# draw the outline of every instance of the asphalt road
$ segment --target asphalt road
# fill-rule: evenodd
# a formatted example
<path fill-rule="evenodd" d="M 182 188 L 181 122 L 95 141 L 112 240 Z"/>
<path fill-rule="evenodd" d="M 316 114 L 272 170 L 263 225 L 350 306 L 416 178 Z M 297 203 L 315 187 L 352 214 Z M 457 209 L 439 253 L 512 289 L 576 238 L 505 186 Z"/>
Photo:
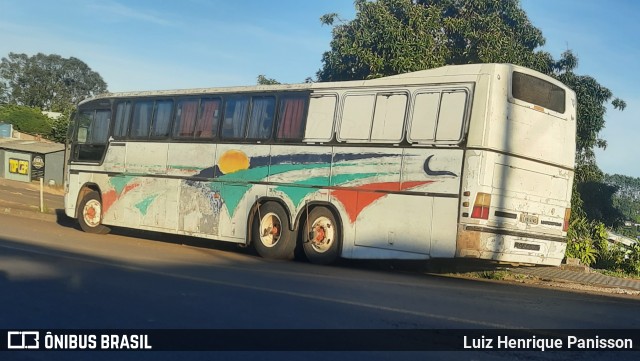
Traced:
<path fill-rule="evenodd" d="M 375 264 L 347 263 L 339 266 L 325 267 L 299 262 L 281 262 L 262 259 L 236 246 L 186 237 L 120 230 L 105 236 L 86 234 L 66 219 L 58 223 L 0 215 L 0 329 L 166 329 L 518 329 L 640 329 L 640 300 L 578 293 L 555 290 L 376 269 Z M 283 353 L 279 352 L 187 353 L 186 359 L 391 359 L 499 359 L 555 360 L 571 356 L 574 352 L 484 352 L 429 353 L 421 352 L 347 352 Z M 136 353 L 83 354 L 82 359 L 138 359 L 183 358 L 184 354 Z M 613 359 L 637 359 L 637 352 L 579 352 L 574 357 L 590 360 Z M 66 359 L 79 354 L 55 353 L 13 353 L 0 354 L 1 359 Z"/>

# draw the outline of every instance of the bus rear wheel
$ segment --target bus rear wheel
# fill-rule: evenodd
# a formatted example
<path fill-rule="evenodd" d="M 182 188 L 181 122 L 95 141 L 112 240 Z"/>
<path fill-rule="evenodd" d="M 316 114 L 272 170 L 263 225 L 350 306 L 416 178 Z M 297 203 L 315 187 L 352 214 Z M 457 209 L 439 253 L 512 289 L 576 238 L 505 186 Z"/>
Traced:
<path fill-rule="evenodd" d="M 329 264 L 335 262 L 340 255 L 340 244 L 341 244 L 339 227 L 332 212 L 326 208 L 322 207 L 318 207 L 311 210 L 305 222 L 303 230 L 303 249 L 306 256 L 309 261 L 316 264 Z"/>
<path fill-rule="evenodd" d="M 296 243 L 293 233 L 290 229 L 289 219 L 284 209 L 280 204 L 273 202 L 268 202 L 259 206 L 253 220 L 252 227 L 252 242 L 258 254 L 264 258 L 289 260 L 294 258 L 294 254 Z"/>
<path fill-rule="evenodd" d="M 81 228 L 84 232 L 98 234 L 105 234 L 109 233 L 110 229 L 102 224 L 102 205 L 100 196 L 97 191 L 90 191 L 84 195 L 80 204 L 78 220 Z"/>

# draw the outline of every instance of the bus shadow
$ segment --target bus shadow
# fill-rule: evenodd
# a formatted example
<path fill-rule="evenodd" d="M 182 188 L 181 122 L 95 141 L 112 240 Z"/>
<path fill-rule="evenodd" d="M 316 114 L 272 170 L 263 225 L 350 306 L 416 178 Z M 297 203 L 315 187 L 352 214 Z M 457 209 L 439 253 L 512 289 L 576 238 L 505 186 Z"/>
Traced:
<path fill-rule="evenodd" d="M 155 241 L 172 244 L 189 246 L 199 248 L 253 255 L 257 256 L 252 247 L 243 247 L 235 243 L 219 241 L 192 236 L 172 234 L 153 231 L 142 230 L 113 226 L 109 226 L 110 230 L 109 235 L 113 235 L 146 240 Z M 56 209 L 56 223 L 60 226 L 67 228 L 71 228 L 80 232 L 84 232 L 81 228 L 77 220 L 66 216 L 63 209 Z"/>
<path fill-rule="evenodd" d="M 406 260 L 371 260 L 349 259 L 340 258 L 331 266 L 373 271 L 390 272 L 401 272 L 425 274 L 425 273 L 438 275 L 445 274 L 490 271 L 494 271 L 505 266 L 485 261 L 457 259 Z M 159 232 L 117 227 L 110 227 L 110 234 L 120 236 L 161 242 L 169 244 L 183 245 L 197 248 L 242 254 L 256 257 L 260 257 L 253 247 L 241 245 L 234 243 L 183 235 L 179 235 Z M 79 232 L 83 232 L 76 220 L 66 216 L 63 209 L 56 209 L 57 224 L 66 228 L 72 228 Z M 309 263 L 300 246 L 296 248 L 294 262 Z"/>

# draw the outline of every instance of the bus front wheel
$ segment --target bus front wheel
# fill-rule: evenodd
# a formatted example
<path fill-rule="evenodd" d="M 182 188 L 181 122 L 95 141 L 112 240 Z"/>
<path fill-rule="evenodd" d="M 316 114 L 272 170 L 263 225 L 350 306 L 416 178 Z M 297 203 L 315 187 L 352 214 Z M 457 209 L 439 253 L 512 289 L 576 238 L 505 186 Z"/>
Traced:
<path fill-rule="evenodd" d="M 79 209 L 80 213 L 78 219 L 81 229 L 88 233 L 101 234 L 105 234 L 109 233 L 110 229 L 102 224 L 102 205 L 99 193 L 95 191 L 90 191 L 83 196 Z"/>
<path fill-rule="evenodd" d="M 329 264 L 335 261 L 340 255 L 340 230 L 338 225 L 332 212 L 326 208 L 322 207 L 312 209 L 305 222 L 303 230 L 303 249 L 306 256 L 309 261 L 316 264 Z"/>
<path fill-rule="evenodd" d="M 252 229 L 252 242 L 258 254 L 263 258 L 276 259 L 284 259 L 288 260 L 293 258 L 296 244 L 295 238 L 290 228 L 289 219 L 284 209 L 280 204 L 273 202 L 269 202 L 259 206 L 253 220 Z"/>

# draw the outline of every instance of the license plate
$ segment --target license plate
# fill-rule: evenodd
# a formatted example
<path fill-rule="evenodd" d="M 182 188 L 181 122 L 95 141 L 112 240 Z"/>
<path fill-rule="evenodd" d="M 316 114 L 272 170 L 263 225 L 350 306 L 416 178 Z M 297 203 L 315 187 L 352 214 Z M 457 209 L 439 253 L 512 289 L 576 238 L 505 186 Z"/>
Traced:
<path fill-rule="evenodd" d="M 522 214 L 520 217 L 520 221 L 527 224 L 538 224 L 539 221 L 539 217 L 535 215 Z"/>
<path fill-rule="evenodd" d="M 514 247 L 520 249 L 525 250 L 536 251 L 540 251 L 540 245 L 527 243 L 519 242 L 515 242 Z"/>

